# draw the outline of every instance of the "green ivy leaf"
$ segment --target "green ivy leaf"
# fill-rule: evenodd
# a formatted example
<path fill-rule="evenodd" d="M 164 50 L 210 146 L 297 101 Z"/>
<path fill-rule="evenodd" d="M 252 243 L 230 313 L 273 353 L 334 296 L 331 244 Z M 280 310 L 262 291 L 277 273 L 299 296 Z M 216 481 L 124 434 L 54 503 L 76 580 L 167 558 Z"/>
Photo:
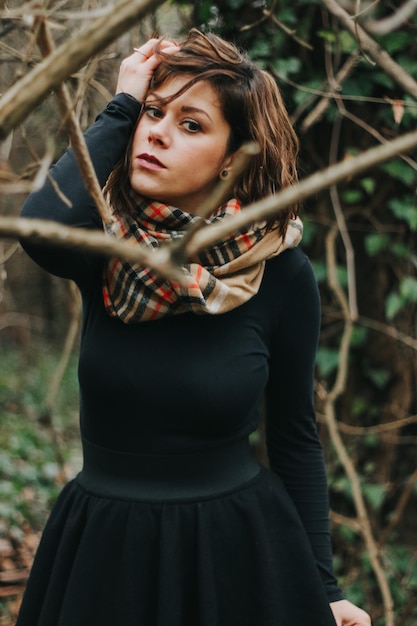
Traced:
<path fill-rule="evenodd" d="M 357 189 L 348 189 L 343 192 L 342 196 L 345 202 L 349 204 L 355 204 L 361 201 L 363 196 L 361 191 Z"/>
<path fill-rule="evenodd" d="M 410 228 L 413 232 L 417 230 L 417 208 L 414 201 L 411 197 L 403 197 L 399 199 L 393 199 L 389 202 L 389 206 L 394 215 L 398 218 L 406 221 Z"/>
<path fill-rule="evenodd" d="M 354 37 L 349 33 L 345 30 L 342 30 L 338 38 L 340 48 L 343 53 L 350 54 L 358 49 L 358 44 Z"/>
<path fill-rule="evenodd" d="M 395 31 L 397 32 L 390 33 L 384 37 L 384 47 L 388 53 L 392 54 L 408 46 L 414 44 L 414 37 L 408 33 L 399 31 Z"/>
<path fill-rule="evenodd" d="M 367 253 L 371 257 L 375 256 L 389 247 L 390 239 L 388 235 L 386 234 L 373 233 L 365 237 L 364 242 L 364 246 Z"/>
<path fill-rule="evenodd" d="M 416 175 L 415 171 L 407 164 L 403 161 L 399 159 L 395 159 L 390 162 L 383 165 L 381 169 L 397 180 L 408 186 L 411 186 L 415 183 Z"/>
<path fill-rule="evenodd" d="M 322 377 L 326 377 L 336 369 L 338 365 L 339 355 L 338 350 L 334 348 L 319 347 L 316 360 L 317 366 L 319 372 Z"/>
<path fill-rule="evenodd" d="M 317 36 L 328 42 L 333 43 L 335 43 L 337 39 L 334 31 L 322 29 L 317 32 Z"/>
<path fill-rule="evenodd" d="M 312 95 L 309 90 L 320 90 L 321 85 L 321 81 L 319 79 L 308 81 L 303 81 L 303 86 L 304 86 L 306 90 L 298 89 L 294 92 L 293 97 L 295 104 L 299 105 L 310 99 Z"/>
<path fill-rule="evenodd" d="M 303 245 L 308 247 L 312 242 L 317 232 L 317 227 L 315 223 L 310 220 L 307 216 L 303 216 Z"/>
<path fill-rule="evenodd" d="M 376 186 L 376 182 L 374 178 L 368 177 L 364 177 L 359 181 L 361 186 L 365 191 L 367 193 L 370 195 L 374 193 Z"/>
<path fill-rule="evenodd" d="M 409 247 L 405 244 L 398 242 L 400 243 L 396 243 L 392 244 L 391 248 L 391 252 L 397 256 L 403 259 L 408 259 L 410 255 L 410 251 Z"/>
<path fill-rule="evenodd" d="M 404 300 L 408 302 L 417 302 L 417 279 L 408 275 L 407 277 L 403 278 L 400 284 L 399 291 Z"/>
<path fill-rule="evenodd" d="M 386 384 L 390 376 L 389 372 L 383 369 L 376 368 L 372 368 L 367 371 L 368 376 L 372 382 L 377 388 L 382 389 Z"/>
<path fill-rule="evenodd" d="M 327 272 L 325 263 L 316 261 L 311 261 L 311 262 L 316 279 L 318 283 L 322 283 L 326 281 L 327 277 Z"/>
<path fill-rule="evenodd" d="M 354 347 L 358 347 L 362 346 L 366 339 L 368 335 L 368 329 L 362 326 L 354 326 L 352 331 L 351 342 L 351 346 Z"/>
<path fill-rule="evenodd" d="M 364 483 L 362 488 L 365 496 L 367 500 L 371 506 L 374 510 L 378 510 L 381 506 L 385 498 L 386 491 L 385 486 L 380 484 L 376 484 Z"/>
<path fill-rule="evenodd" d="M 285 78 L 292 74 L 296 74 L 300 70 L 301 64 L 301 59 L 294 57 L 291 57 L 283 59 L 277 59 L 274 63 L 274 67 L 279 74 Z"/>
<path fill-rule="evenodd" d="M 395 292 L 393 292 L 388 295 L 386 302 L 385 309 L 386 317 L 390 320 L 392 320 L 404 306 L 404 302 L 403 298 L 401 298 L 399 294 Z"/>

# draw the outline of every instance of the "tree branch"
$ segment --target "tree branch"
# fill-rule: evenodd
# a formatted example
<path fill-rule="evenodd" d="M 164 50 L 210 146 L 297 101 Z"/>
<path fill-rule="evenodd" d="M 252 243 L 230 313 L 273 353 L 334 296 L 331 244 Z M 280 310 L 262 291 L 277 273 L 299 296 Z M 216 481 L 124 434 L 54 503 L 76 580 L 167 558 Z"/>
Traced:
<path fill-rule="evenodd" d="M 336 17 L 358 42 L 361 51 L 367 54 L 399 85 L 410 95 L 417 101 L 417 82 L 398 64 L 393 60 L 391 56 L 376 43 L 357 22 L 357 21 L 344 10 L 336 0 L 321 0 L 328 10 Z"/>
<path fill-rule="evenodd" d="M 153 9 L 162 4 L 164 0 L 119 0 L 108 9 L 102 16 L 91 22 L 75 36 L 69 38 L 50 55 L 7 90 L 0 101 L 0 139 L 4 138 L 27 117 L 31 110 L 45 98 L 51 90 L 55 88 L 69 76 L 80 68 L 92 56 L 116 39 L 133 25 L 134 21 L 143 17 Z"/>
<path fill-rule="evenodd" d="M 414 14 L 417 8 L 417 0 L 407 0 L 404 4 L 395 10 L 390 16 L 380 20 L 364 20 L 364 26 L 368 32 L 379 35 L 385 35 L 392 32 L 400 27 L 408 19 Z"/>
<path fill-rule="evenodd" d="M 329 284 L 339 302 L 343 312 L 345 322 L 339 352 L 337 373 L 335 382 L 332 388 L 326 395 L 324 403 L 324 412 L 331 441 L 335 448 L 336 452 L 349 480 L 361 535 L 363 537 L 373 570 L 377 579 L 383 602 L 386 620 L 386 626 L 394 626 L 393 600 L 386 574 L 380 560 L 380 551 L 374 537 L 369 517 L 361 488 L 360 479 L 355 467 L 348 453 L 340 434 L 337 422 L 335 408 L 336 402 L 345 389 L 347 378 L 350 343 L 352 334 L 353 326 L 346 297 L 338 281 L 336 269 L 335 240 L 338 228 L 334 227 L 329 233 L 326 242 L 326 254 L 329 280 Z"/>
<path fill-rule="evenodd" d="M 56 94 L 59 108 L 63 121 L 64 126 L 69 136 L 77 163 L 87 191 L 96 204 L 98 211 L 103 223 L 111 223 L 114 219 L 108 206 L 105 200 L 91 160 L 83 134 L 75 114 L 73 105 L 68 88 L 64 82 L 56 88 Z M 36 22 L 38 27 L 37 38 L 37 42 L 43 56 L 47 57 L 53 53 L 54 49 L 54 43 L 47 22 L 44 18 L 39 18 Z"/>
<path fill-rule="evenodd" d="M 180 281 L 184 278 L 178 260 L 191 257 L 201 250 L 211 246 L 230 234 L 231 228 L 230 221 L 226 220 L 221 223 L 205 227 L 194 233 L 192 238 L 184 238 L 184 244 L 167 245 L 151 252 L 137 245 L 129 245 L 125 242 L 112 239 L 98 231 L 77 229 L 46 221 L 8 217 L 0 217 L 0 236 L 8 238 L 34 239 L 42 243 L 47 243 L 59 246 L 82 246 L 89 251 L 122 258 L 145 265 L 157 271 L 164 277 Z M 404 135 L 389 143 L 375 147 L 356 156 L 316 173 L 293 186 L 244 208 L 242 212 L 233 219 L 233 227 L 235 231 L 256 221 L 270 219 L 277 215 L 280 210 L 305 199 L 329 187 L 383 162 L 401 153 L 406 152 L 417 146 L 417 130 Z"/>
<path fill-rule="evenodd" d="M 348 160 L 342 161 L 324 170 L 317 172 L 293 186 L 286 188 L 274 196 L 270 196 L 246 207 L 241 214 L 234 218 L 234 226 L 237 230 L 250 223 L 261 219 L 271 219 L 282 209 L 302 201 L 331 186 L 365 171 L 371 167 L 378 165 L 404 152 L 408 152 L 417 146 L 417 131 L 405 134 L 389 143 L 372 148 Z M 230 232 L 230 224 L 223 223 L 207 228 L 197 233 L 187 248 L 187 255 L 192 255 L 197 251 L 220 240 Z"/>
<path fill-rule="evenodd" d="M 348 280 L 349 311 L 352 320 L 356 320 L 358 316 L 355 263 L 355 255 L 354 250 L 347 227 L 345 218 L 340 201 L 337 185 L 330 186 L 330 196 L 340 234 L 345 248 L 346 258 L 346 264 Z M 341 123 L 341 119 L 339 115 L 335 120 L 333 127 L 330 150 L 330 163 L 335 163 L 339 144 Z"/>

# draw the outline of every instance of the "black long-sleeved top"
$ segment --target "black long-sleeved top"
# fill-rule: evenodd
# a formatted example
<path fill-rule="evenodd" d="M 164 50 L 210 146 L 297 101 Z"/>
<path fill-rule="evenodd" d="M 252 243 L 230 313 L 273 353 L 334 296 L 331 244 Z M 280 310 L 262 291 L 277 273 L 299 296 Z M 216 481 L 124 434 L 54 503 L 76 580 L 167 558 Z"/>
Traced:
<path fill-rule="evenodd" d="M 316 428 L 313 400 L 314 365 L 320 324 L 320 307 L 317 287 L 309 261 L 300 250 L 290 250 L 268 261 L 259 293 L 244 305 L 224 315 L 204 316 L 188 313 L 128 326 L 105 313 L 101 293 L 102 259 L 79 249 L 43 247 L 24 242 L 25 249 L 38 264 L 51 273 L 74 280 L 81 290 L 83 301 L 83 321 L 79 367 L 81 432 L 89 441 L 111 449 L 144 453 L 170 453 L 196 451 L 240 438 L 256 430 L 260 402 L 265 395 L 268 451 L 272 470 L 279 474 L 296 506 L 308 534 L 330 601 L 342 599 L 333 572 L 329 529 L 327 484 L 322 452 Z M 23 217 L 41 218 L 76 227 L 101 228 L 101 222 L 94 205 L 84 188 L 70 148 L 52 169 L 51 175 L 74 206 L 67 208 L 49 182 L 25 202 Z M 139 103 L 122 93 L 113 99 L 85 135 L 99 181 L 103 185 L 112 169 L 125 150 L 139 113 Z"/>

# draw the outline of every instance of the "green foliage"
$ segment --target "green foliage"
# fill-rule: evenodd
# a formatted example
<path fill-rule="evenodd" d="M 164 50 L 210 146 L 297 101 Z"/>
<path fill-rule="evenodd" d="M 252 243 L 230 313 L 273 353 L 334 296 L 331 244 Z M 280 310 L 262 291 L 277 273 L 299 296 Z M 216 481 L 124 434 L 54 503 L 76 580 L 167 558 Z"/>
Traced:
<path fill-rule="evenodd" d="M 363 196 L 362 191 L 359 189 L 350 188 L 343 191 L 342 196 L 343 200 L 348 204 L 356 204 L 360 202 L 362 200 Z"/>
<path fill-rule="evenodd" d="M 408 187 L 415 184 L 416 178 L 416 171 L 412 168 L 405 162 L 400 159 L 395 159 L 381 166 L 381 169 L 386 173 L 387 173 L 395 179 L 403 184 Z"/>
<path fill-rule="evenodd" d="M 417 303 L 417 279 L 412 276 L 405 276 L 400 282 L 398 291 L 391 292 L 388 296 L 386 303 L 386 315 L 388 319 L 392 319 L 410 303 Z"/>
<path fill-rule="evenodd" d="M 0 453 L 0 518 L 6 521 L 8 526 L 21 526 L 24 520 L 34 527 L 40 527 L 43 523 L 46 513 L 59 490 L 57 482 L 59 475 L 59 467 L 50 441 L 46 433 L 36 431 L 35 425 L 23 422 L 14 415 L 6 415 L 2 414 L 2 449 Z"/>
<path fill-rule="evenodd" d="M 353 327 L 351 339 L 351 348 L 362 348 L 364 345 L 366 340 L 369 335 L 368 330 L 364 327 L 357 325 Z"/>
<path fill-rule="evenodd" d="M 382 252 L 386 250 L 390 247 L 391 240 L 389 235 L 385 233 L 373 233 L 365 236 L 364 243 L 365 249 L 368 255 L 372 257 L 377 255 Z"/>
<path fill-rule="evenodd" d="M 332 373 L 336 370 L 339 360 L 339 352 L 337 348 L 330 348 L 322 346 L 318 349 L 316 362 L 319 375 L 324 378 L 328 377 Z"/>
<path fill-rule="evenodd" d="M 408 195 L 398 198 L 392 198 L 389 202 L 389 206 L 393 214 L 400 220 L 404 220 L 412 232 L 417 231 L 417 207 L 415 197 Z"/>
<path fill-rule="evenodd" d="M 373 484 L 364 482 L 362 488 L 364 496 L 366 500 L 374 510 L 379 510 L 384 501 L 386 494 L 386 487 L 381 484 Z"/>
<path fill-rule="evenodd" d="M 45 395 L 59 355 L 50 349 L 31 350 L 30 356 L 24 354 L 25 368 L 21 362 L 22 357 L 14 346 L 2 346 L 2 355 L 0 365 L 0 517 L 8 528 L 19 529 L 25 521 L 33 528 L 38 529 L 42 527 L 47 513 L 62 487 L 61 469 L 50 429 L 43 424 L 44 405 Z M 78 395 L 74 360 L 63 382 L 54 417 L 54 425 L 60 441 L 65 460 L 69 460 L 79 444 L 75 439 L 78 433 L 77 422 Z"/>
<path fill-rule="evenodd" d="M 382 440 L 378 429 L 365 430 L 389 419 L 393 407 L 401 407 L 401 414 L 414 415 L 417 402 L 414 377 L 397 366 L 403 349 L 405 368 L 411 368 L 413 358 L 389 336 L 361 325 L 361 317 L 393 325 L 404 333 L 413 333 L 417 298 L 416 257 L 417 210 L 415 200 L 416 170 L 400 157 L 340 184 L 339 197 L 355 253 L 360 318 L 352 333 L 346 388 L 336 407 L 339 422 L 358 427 L 355 434 L 341 431 L 349 455 L 361 480 L 361 488 L 377 540 L 379 530 L 386 528 L 405 484 L 415 468 L 415 445 L 396 446 L 390 439 Z M 334 121 L 341 116 L 333 99 L 307 130 L 302 125 L 329 88 L 328 78 L 336 75 L 353 52 L 360 51 L 360 43 L 333 19 L 327 19 L 320 0 L 282 0 L 278 3 L 249 0 L 202 0 L 197 3 L 183 0 L 171 3 L 186 7 L 193 25 L 220 33 L 247 50 L 259 66 L 279 76 L 280 87 L 301 139 L 302 176 L 326 166 L 334 143 Z M 45 391 L 58 357 L 48 349 L 44 354 L 26 353 L 27 368 L 15 353 L 3 351 L 0 363 L 0 418 L 2 422 L 0 465 L 2 514 L 8 523 L 17 527 L 23 518 L 37 526 L 58 491 L 56 456 L 49 432 L 37 419 L 43 415 Z M 415 128 L 417 105 L 395 80 L 363 55 L 338 90 L 349 117 L 342 117 L 342 127 L 337 147 L 338 159 L 348 158 L 376 145 L 378 136 L 389 141 L 408 128 Z M 314 270 L 321 289 L 324 331 L 317 359 L 317 371 L 321 389 L 331 387 L 338 366 L 343 317 L 339 304 L 328 287 L 324 240 L 335 219 L 327 191 L 310 200 L 302 246 L 312 258 Z M 417 486 L 397 530 L 380 545 L 394 600 L 397 624 L 413 626 L 417 623 L 415 539 L 414 526 L 406 520 L 416 514 Z M 333 525 L 336 572 L 347 597 L 361 606 L 374 608 L 373 626 L 383 626 L 380 591 L 364 546 L 352 524 Z M 323 426 L 332 508 L 348 518 L 356 517 L 351 485 Z M 70 457 L 76 430 L 77 396 L 74 363 L 65 382 L 54 416 L 66 458 Z M 415 32 L 416 18 L 410 18 L 399 30 L 377 38 L 380 45 L 413 76 L 417 76 Z M 336 249 L 339 283 L 347 290 L 346 253 L 340 237 Z M 399 395 L 390 379 L 412 379 L 414 383 Z M 44 108 L 37 131 L 41 136 L 51 118 L 49 108 Z M 386 16 L 394 9 L 387 3 L 375 4 L 376 16 Z M 394 120 L 394 101 L 404 101 L 404 113 Z M 264 9 L 274 8 L 276 21 L 265 19 Z M 390 485 L 395 485 L 395 495 L 386 491 Z M 410 435 L 415 436 L 415 426 L 409 425 Z"/>

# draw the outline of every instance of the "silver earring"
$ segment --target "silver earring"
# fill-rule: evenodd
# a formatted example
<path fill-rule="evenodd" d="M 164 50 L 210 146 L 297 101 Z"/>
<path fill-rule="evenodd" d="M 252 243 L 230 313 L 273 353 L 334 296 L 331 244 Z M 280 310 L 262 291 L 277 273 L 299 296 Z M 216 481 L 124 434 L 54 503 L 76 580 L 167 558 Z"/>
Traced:
<path fill-rule="evenodd" d="M 228 176 L 228 172 L 227 170 L 223 170 L 221 173 L 221 177 L 222 179 L 226 179 Z"/>

